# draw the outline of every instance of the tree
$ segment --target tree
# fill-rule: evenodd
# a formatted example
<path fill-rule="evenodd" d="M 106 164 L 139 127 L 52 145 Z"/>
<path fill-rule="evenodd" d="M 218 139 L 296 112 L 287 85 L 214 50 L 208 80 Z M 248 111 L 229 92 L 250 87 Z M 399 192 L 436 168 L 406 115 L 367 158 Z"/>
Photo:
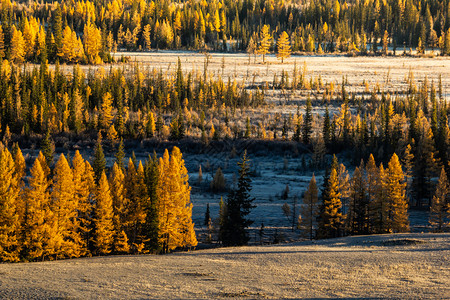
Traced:
<path fill-rule="evenodd" d="M 150 157 L 145 166 L 145 183 L 147 187 L 148 201 L 144 204 L 144 208 L 146 213 L 146 217 L 144 226 L 144 230 L 146 238 L 145 247 L 147 251 L 157 252 L 161 250 L 161 246 L 159 243 L 159 234 L 158 203 L 158 177 L 159 179 L 158 161 L 155 153 L 154 158 Z"/>
<path fill-rule="evenodd" d="M 258 53 L 259 54 L 263 56 L 263 63 L 265 63 L 265 56 L 268 52 L 269 54 L 269 50 L 271 43 L 272 37 L 269 31 L 270 31 L 270 27 L 268 25 L 264 25 L 261 29 L 260 35 L 260 39 L 259 46 L 257 51 Z"/>
<path fill-rule="evenodd" d="M 41 149 L 46 161 L 46 166 L 51 166 L 53 159 L 54 151 L 54 147 L 55 147 L 51 138 L 50 133 L 51 132 L 47 131 L 45 136 L 41 143 Z"/>
<path fill-rule="evenodd" d="M 112 110 L 112 102 L 113 100 L 111 94 L 108 92 L 103 95 L 102 100 L 101 108 L 99 118 L 99 122 L 100 128 L 104 129 L 108 129 L 109 128 L 111 124 L 113 119 Z"/>
<path fill-rule="evenodd" d="M 76 206 L 77 216 L 76 230 L 81 237 L 79 244 L 78 250 L 81 256 L 89 254 L 90 239 L 91 237 L 92 213 L 92 204 L 95 191 L 94 174 L 92 168 L 88 162 L 84 160 L 78 150 L 77 150 L 72 160 L 72 169 L 74 193 L 73 192 L 74 202 Z"/>
<path fill-rule="evenodd" d="M 284 31 L 283 32 L 277 42 L 277 57 L 281 59 L 283 64 L 284 62 L 284 58 L 288 58 L 290 56 L 291 52 L 291 48 L 288 34 Z"/>
<path fill-rule="evenodd" d="M 11 57 L 10 55 L 11 60 L 17 63 L 21 63 L 24 61 L 25 55 L 25 42 L 21 31 L 17 29 L 16 28 L 14 24 L 12 28 L 11 47 Z"/>
<path fill-rule="evenodd" d="M 446 211 L 449 205 L 449 185 L 447 176 L 444 168 L 442 167 L 439 179 L 436 189 L 435 194 L 433 197 L 432 202 L 430 209 L 430 216 L 429 220 L 430 224 L 434 227 L 436 231 L 441 232 L 446 222 Z"/>
<path fill-rule="evenodd" d="M 313 120 L 312 111 L 311 98 L 310 100 L 309 94 L 306 103 L 306 110 L 304 119 L 303 123 L 302 134 L 302 140 L 304 144 L 309 144 L 312 131 L 312 124 Z"/>
<path fill-rule="evenodd" d="M 389 197 L 388 207 L 389 217 L 387 228 L 389 232 L 407 232 L 409 229 L 408 212 L 407 214 L 408 204 L 406 196 L 406 185 L 403 172 L 397 155 L 394 153 L 389 162 L 387 172 L 385 179 L 386 181 L 386 192 Z"/>
<path fill-rule="evenodd" d="M 366 183 L 364 179 L 363 173 L 364 169 L 363 163 L 361 163 L 360 167 L 357 167 L 354 172 L 351 180 L 350 191 L 350 204 L 347 221 L 348 226 L 347 227 L 348 231 L 352 234 L 369 234 L 369 227 L 369 200 L 366 193 Z"/>
<path fill-rule="evenodd" d="M 249 176 L 249 161 L 246 152 L 245 150 L 241 162 L 238 163 L 239 169 L 239 175 L 237 189 L 229 191 L 226 207 L 226 220 L 224 226 L 222 240 L 223 244 L 229 246 L 235 246 L 248 244 L 249 236 L 246 228 L 252 224 L 252 220 L 247 219 L 251 209 L 255 207 L 252 203 L 255 199 L 250 197 L 251 188 L 251 180 Z"/>
<path fill-rule="evenodd" d="M 144 41 L 144 45 L 145 49 L 150 50 L 151 48 L 151 37 L 150 39 L 151 32 L 151 28 L 150 24 L 148 24 L 144 26 L 143 35 Z"/>
<path fill-rule="evenodd" d="M 102 171 L 95 194 L 95 203 L 93 223 L 94 227 L 94 237 L 93 242 L 96 254 L 103 255 L 107 254 L 111 252 L 114 239 L 114 231 L 113 218 L 114 216 L 112 199 L 108 182 L 104 171 Z"/>
<path fill-rule="evenodd" d="M 101 58 L 98 56 L 102 46 L 101 42 L 102 40 L 101 35 L 101 31 L 94 25 L 89 20 L 84 27 L 83 38 L 84 48 L 84 52 L 86 56 L 89 63 L 97 63 L 101 62 Z"/>
<path fill-rule="evenodd" d="M 319 224 L 319 231 L 318 233 L 319 237 L 326 238 L 338 237 L 341 233 L 342 222 L 341 203 L 341 195 L 339 192 L 339 187 L 338 176 L 336 168 L 332 168 L 328 182 L 328 197 L 324 198 L 323 205 L 323 209 Z"/>
<path fill-rule="evenodd" d="M 95 181 L 97 184 L 99 180 L 102 172 L 103 172 L 106 166 L 106 161 L 102 146 L 102 136 L 100 131 L 99 131 L 96 145 L 95 149 L 94 154 L 93 168 L 95 176 Z"/>
<path fill-rule="evenodd" d="M 307 189 L 304 195 L 303 200 L 303 204 L 301 210 L 301 218 L 302 224 L 305 229 L 305 233 L 309 236 L 310 240 L 312 240 L 314 236 L 314 229 L 316 226 L 316 222 L 317 216 L 319 212 L 318 207 L 318 191 L 314 174 L 313 175 Z"/>
<path fill-rule="evenodd" d="M 6 148 L 0 149 L 0 208 L 0 260 L 12 262 L 19 261 L 19 253 L 20 249 L 19 236 L 19 230 L 20 226 L 18 213 L 19 198 L 19 191 L 18 179 L 15 175 L 15 164 L 10 152 Z"/>
<path fill-rule="evenodd" d="M 45 173 L 42 167 L 39 159 L 36 159 L 31 170 L 31 175 L 28 188 L 25 191 L 25 208 L 22 225 L 22 235 L 21 239 L 23 246 L 22 256 L 27 260 L 33 260 L 39 258 L 43 259 L 51 256 L 55 253 L 62 241 L 61 237 L 56 234 L 56 228 L 54 220 L 54 214 L 51 209 L 50 195 L 48 190 L 49 182 Z"/>
<path fill-rule="evenodd" d="M 220 167 L 216 170 L 216 172 L 212 181 L 211 182 L 210 187 L 213 192 L 221 192 L 225 190 L 226 188 L 226 181 L 223 173 Z"/>
<path fill-rule="evenodd" d="M 63 241 L 59 250 L 58 248 L 58 257 L 80 257 L 82 250 L 82 240 L 78 226 L 78 204 L 74 194 L 75 188 L 73 180 L 73 174 L 68 162 L 62 153 L 55 166 L 53 180 L 51 197 L 52 201 L 52 210 L 55 216 L 56 228 L 56 235 L 61 236 Z"/>

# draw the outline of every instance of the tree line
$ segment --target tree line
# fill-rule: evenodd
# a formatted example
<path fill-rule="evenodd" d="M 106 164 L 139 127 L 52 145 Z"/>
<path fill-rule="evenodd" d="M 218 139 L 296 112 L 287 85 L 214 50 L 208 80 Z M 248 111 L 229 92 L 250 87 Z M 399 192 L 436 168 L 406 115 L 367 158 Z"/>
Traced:
<path fill-rule="evenodd" d="M 26 5 L 4 0 L 0 8 L 0 56 L 16 62 L 30 61 L 43 62 L 47 59 L 68 62 L 98 63 L 111 61 L 110 52 L 119 49 L 133 50 L 164 49 L 204 49 L 244 51 L 260 44 L 266 51 L 275 49 L 275 42 L 268 37 L 275 36 L 275 40 L 283 39 L 291 45 L 293 51 L 318 52 L 342 52 L 387 54 L 391 45 L 394 53 L 398 47 L 405 53 L 416 47 L 418 53 L 424 53 L 425 47 L 439 48 L 442 55 L 450 55 L 450 1 L 434 0 L 345 1 L 333 0 L 296 1 L 274 0 L 205 1 L 201 0 L 184 2 L 166 0 L 146 1 L 65 1 L 52 3 L 32 1 Z"/>
<path fill-rule="evenodd" d="M 44 63 L 38 68 L 20 70 L 15 64 L 3 60 L 0 69 L 0 128 L 3 141 L 18 140 L 22 137 L 68 135 L 69 139 L 102 131 L 109 147 L 114 150 L 121 138 L 130 139 L 148 138 L 166 140 L 197 139 L 206 144 L 213 140 L 234 139 L 282 140 L 302 143 L 311 153 L 310 164 L 312 168 L 323 168 L 325 155 L 349 150 L 355 165 L 373 153 L 377 161 L 387 162 L 386 158 L 396 153 L 404 165 L 406 176 L 413 179 L 407 188 L 414 207 L 430 207 L 433 194 L 434 182 L 442 167 L 449 173 L 449 145 L 448 111 L 441 79 L 431 81 L 426 77 L 419 83 L 415 80 L 412 71 L 405 77 L 405 88 L 392 93 L 378 83 L 372 86 L 363 80 L 364 92 L 353 92 L 345 77 L 340 82 L 325 82 L 319 77 L 308 77 L 306 64 L 300 69 L 296 64 L 291 72 L 284 71 L 275 76 L 273 82 L 256 83 L 254 78 L 243 79 L 241 83 L 231 78 L 224 80 L 221 75 L 212 76 L 208 69 L 208 58 L 206 57 L 203 71 L 183 71 L 180 59 L 174 71 L 165 73 L 160 70 L 143 70 L 137 64 L 129 74 L 120 69 L 85 74 L 78 66 L 73 67 L 72 75 L 61 72 L 57 63 L 52 71 Z M 298 108 L 297 113 L 280 113 L 268 114 L 263 117 L 252 112 L 252 108 L 267 110 L 266 97 L 277 94 L 285 95 L 287 100 L 298 92 L 306 95 L 304 109 Z M 314 106 L 326 106 L 324 115 L 313 113 Z"/>
<path fill-rule="evenodd" d="M 9 262 L 47 260 L 96 255 L 135 253 L 166 253 L 176 248 L 190 248 L 198 245 L 192 221 L 192 208 L 188 176 L 180 150 L 175 146 L 170 154 L 166 149 L 162 157 L 152 156 L 144 164 L 133 157 L 128 160 L 128 166 L 124 166 L 123 146 L 119 148 L 114 164 L 107 176 L 100 138 L 95 149 L 95 156 L 92 166 L 76 151 L 71 161 L 61 154 L 53 167 L 51 151 L 44 147 L 35 160 L 31 168 L 27 169 L 21 150 L 16 144 L 11 150 L 1 145 L 0 153 L 0 260 Z"/>

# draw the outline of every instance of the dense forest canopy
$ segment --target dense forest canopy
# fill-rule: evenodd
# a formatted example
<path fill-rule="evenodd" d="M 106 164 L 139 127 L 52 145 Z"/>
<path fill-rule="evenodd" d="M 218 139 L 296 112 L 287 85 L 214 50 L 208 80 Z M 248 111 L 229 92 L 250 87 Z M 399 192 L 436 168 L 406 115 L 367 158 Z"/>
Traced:
<path fill-rule="evenodd" d="M 58 59 L 69 62 L 98 63 L 111 60 L 109 53 L 118 49 L 135 50 L 161 49 L 246 50 L 254 43 L 260 43 L 263 38 L 260 34 L 264 26 L 270 28 L 269 34 L 274 36 L 269 50 L 275 50 L 275 42 L 285 31 L 294 51 L 319 52 L 387 53 L 388 46 L 404 50 L 416 47 L 419 54 L 424 52 L 425 48 L 441 48 L 441 54 L 450 54 L 450 1 L 425 0 L 353 1 L 324 0 L 302 1 L 286 1 L 282 0 L 260 1 L 247 0 L 231 1 L 171 1 L 167 0 L 147 1 L 94 1 L 28 2 L 24 4 L 7 0 L 1 2 L 0 15 L 1 28 L 0 37 L 0 55 L 20 63 L 24 60 L 38 61 Z"/>

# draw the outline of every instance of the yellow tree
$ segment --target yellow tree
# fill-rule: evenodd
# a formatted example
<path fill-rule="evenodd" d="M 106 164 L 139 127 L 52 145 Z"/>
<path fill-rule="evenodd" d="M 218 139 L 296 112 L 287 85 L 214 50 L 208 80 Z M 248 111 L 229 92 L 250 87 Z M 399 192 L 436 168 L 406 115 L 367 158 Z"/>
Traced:
<path fill-rule="evenodd" d="M 173 185 L 174 181 L 173 180 L 174 177 L 173 172 L 170 168 L 170 158 L 169 153 L 166 149 L 163 155 L 159 160 L 158 171 L 159 174 L 157 192 L 157 197 L 158 201 L 157 206 L 159 224 L 159 244 L 162 245 L 162 250 L 165 254 L 179 245 L 179 236 L 177 232 L 177 221 L 176 217 L 178 213 L 176 211 L 176 206 L 172 198 L 176 192 L 175 188 Z"/>
<path fill-rule="evenodd" d="M 84 160 L 77 149 L 73 158 L 72 163 L 73 184 L 74 190 L 74 203 L 77 207 L 77 226 L 76 230 L 81 237 L 78 248 L 81 256 L 89 254 L 89 240 L 91 225 L 91 219 L 92 207 L 91 203 L 93 196 L 95 186 L 94 183 L 94 177 L 92 168 L 88 162 Z"/>
<path fill-rule="evenodd" d="M 24 61 L 25 55 L 26 54 L 25 41 L 23 37 L 23 35 L 21 31 L 16 29 L 15 25 L 12 26 L 11 45 L 10 53 L 11 53 L 10 59 L 16 63 L 20 63 Z"/>
<path fill-rule="evenodd" d="M 151 48 L 151 26 L 148 24 L 144 26 L 143 34 L 144 42 L 145 49 L 150 50 Z"/>
<path fill-rule="evenodd" d="M 342 224 L 341 201 L 341 195 L 339 192 L 339 184 L 337 171 L 334 167 L 331 171 L 330 177 L 328 183 L 328 197 L 324 198 L 323 203 L 323 210 L 321 216 L 319 227 L 320 231 L 320 236 L 325 238 L 330 237 L 335 237 L 339 236 Z"/>
<path fill-rule="evenodd" d="M 109 92 L 108 92 L 103 95 L 100 114 L 99 119 L 99 123 L 100 127 L 104 129 L 108 129 L 109 128 L 111 124 L 113 119 L 112 108 L 112 102 L 113 98 Z"/>
<path fill-rule="evenodd" d="M 36 159 L 31 170 L 31 175 L 28 187 L 25 192 L 25 209 L 22 226 L 22 242 L 24 250 L 22 254 L 26 260 L 33 260 L 38 258 L 43 259 L 52 257 L 60 247 L 62 243 L 62 238 L 57 233 L 56 224 L 54 220 L 54 214 L 51 209 L 51 203 L 49 191 L 49 182 L 44 170 L 41 166 L 41 161 Z"/>
<path fill-rule="evenodd" d="M 78 208 L 79 204 L 76 202 L 74 181 L 73 180 L 73 174 L 68 162 L 62 153 L 55 166 L 53 179 L 52 194 L 51 192 L 52 202 L 52 208 L 55 215 L 56 225 L 58 230 L 57 234 L 63 238 L 63 243 L 60 250 L 59 256 L 64 257 L 79 257 L 81 254 L 83 241 L 80 233 L 78 229 Z"/>
<path fill-rule="evenodd" d="M 114 218 L 113 216 L 114 232 L 114 238 L 113 249 L 115 253 L 128 253 L 130 249 L 129 250 L 128 238 L 125 231 L 125 224 L 126 226 L 128 211 L 127 213 L 128 203 L 128 199 L 126 198 L 125 179 L 124 173 L 117 163 L 114 163 L 111 174 L 110 175 L 109 182 L 113 204 Z"/>
<path fill-rule="evenodd" d="M 284 58 L 286 58 L 290 57 L 291 53 L 291 48 L 288 34 L 284 31 L 283 32 L 277 42 L 277 54 L 276 56 L 282 60 L 282 63 L 284 63 Z"/>
<path fill-rule="evenodd" d="M 403 172 L 397 155 L 394 153 L 389 162 L 385 178 L 386 186 L 386 193 L 388 196 L 388 221 L 387 228 L 388 232 L 405 232 L 409 231 L 408 211 L 408 201 L 406 197 L 406 185 Z"/>
<path fill-rule="evenodd" d="M 94 226 L 94 234 L 93 243 L 95 248 L 95 252 L 100 255 L 104 255 L 110 253 L 111 251 L 114 239 L 114 229 L 113 218 L 114 216 L 112 199 L 107 178 L 104 171 L 101 174 L 95 195 L 95 206 L 93 222 Z"/>
<path fill-rule="evenodd" d="M 141 163 L 139 163 L 137 170 L 133 161 L 129 159 L 126 177 L 125 178 L 125 183 L 128 201 L 128 215 L 127 222 L 128 228 L 127 230 L 129 239 L 134 251 L 140 252 L 144 248 L 141 232 L 141 228 L 146 216 L 144 208 L 147 200 L 146 189 L 144 181 L 144 171 Z"/>
<path fill-rule="evenodd" d="M 188 180 L 188 172 L 185 166 L 181 151 L 178 147 L 174 147 L 171 154 L 170 168 L 174 170 L 175 179 L 175 184 L 178 189 L 177 196 L 173 200 L 177 202 L 176 205 L 179 209 L 175 210 L 179 212 L 178 219 L 179 232 L 181 235 L 179 247 L 194 247 L 197 245 L 197 241 L 194 229 L 194 224 L 192 221 L 192 204 L 190 200 L 190 193 L 191 189 Z"/>
<path fill-rule="evenodd" d="M 84 44 L 84 51 L 86 56 L 89 63 L 99 63 L 101 60 L 99 56 L 99 53 L 102 47 L 101 42 L 102 41 L 101 32 L 94 24 L 88 22 L 84 28 L 83 40 Z"/>
<path fill-rule="evenodd" d="M 261 30 L 260 35 L 260 40 L 257 52 L 261 55 L 263 56 L 263 63 L 265 63 L 265 56 L 268 52 L 269 54 L 269 50 L 271 43 L 272 37 L 270 33 L 270 28 L 268 25 L 264 25 Z"/>
<path fill-rule="evenodd" d="M 15 173 L 15 165 L 11 153 L 6 148 L 0 149 L 0 233 L 0 259 L 3 261 L 18 261 L 20 248 L 19 241 L 19 217 L 17 213 L 18 199 L 20 190 Z"/>

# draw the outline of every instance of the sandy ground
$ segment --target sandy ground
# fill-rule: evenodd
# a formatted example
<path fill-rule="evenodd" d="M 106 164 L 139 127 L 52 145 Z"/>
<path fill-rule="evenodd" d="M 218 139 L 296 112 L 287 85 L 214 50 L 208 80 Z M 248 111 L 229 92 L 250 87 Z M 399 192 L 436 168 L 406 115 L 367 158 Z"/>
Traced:
<path fill-rule="evenodd" d="M 450 299 L 450 234 L 402 234 L 394 235 L 363 236 L 301 243 L 251 247 L 223 248 L 177 253 L 161 256 L 148 255 L 134 256 L 118 256 L 87 258 L 59 261 L 0 265 L 0 298 L 6 299 L 180 299 L 246 298 L 251 299 L 308 298 L 312 299 L 329 298 L 357 298 L 424 299 Z"/>

